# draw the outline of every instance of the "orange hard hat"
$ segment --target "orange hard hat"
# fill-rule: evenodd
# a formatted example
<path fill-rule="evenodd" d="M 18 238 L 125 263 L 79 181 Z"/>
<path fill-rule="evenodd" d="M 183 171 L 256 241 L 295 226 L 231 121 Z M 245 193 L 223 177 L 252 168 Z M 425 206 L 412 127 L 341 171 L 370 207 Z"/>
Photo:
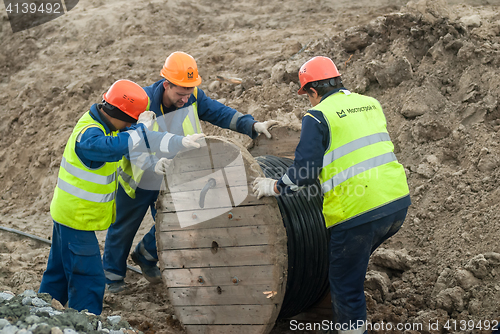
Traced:
<path fill-rule="evenodd" d="M 198 73 L 198 68 L 195 60 L 192 56 L 188 54 L 183 52 L 178 51 L 173 53 L 168 56 L 160 73 L 160 75 L 173 84 L 184 87 L 195 87 L 201 84 L 202 80 Z"/>
<path fill-rule="evenodd" d="M 340 76 L 340 74 L 335 64 L 330 58 L 321 56 L 317 56 L 312 58 L 308 61 L 302 65 L 299 71 L 299 79 L 301 87 L 298 92 L 299 95 L 306 94 L 304 87 L 307 83 L 312 82 L 328 79 Z"/>
<path fill-rule="evenodd" d="M 136 120 L 140 114 L 149 108 L 149 98 L 147 94 L 141 86 L 134 82 L 129 80 L 118 80 L 109 88 L 107 92 L 103 94 L 103 98 L 106 102 L 119 109 L 124 113 Z"/>

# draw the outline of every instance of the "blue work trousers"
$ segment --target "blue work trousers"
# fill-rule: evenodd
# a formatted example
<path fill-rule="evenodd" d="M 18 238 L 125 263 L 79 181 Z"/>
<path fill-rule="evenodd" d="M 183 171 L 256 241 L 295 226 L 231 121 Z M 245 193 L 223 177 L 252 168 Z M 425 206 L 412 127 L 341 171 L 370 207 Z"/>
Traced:
<path fill-rule="evenodd" d="M 40 293 L 48 293 L 63 305 L 67 302 L 69 307 L 80 311 L 86 309 L 90 312 L 100 316 L 102 311 L 105 286 L 105 280 L 98 241 L 94 231 L 85 231 L 73 229 L 54 221 L 52 237 L 52 243 L 47 264 L 47 268 L 44 272 L 39 290 Z"/>
<path fill-rule="evenodd" d="M 116 220 L 109 228 L 106 237 L 103 259 L 103 263 L 107 284 L 123 280 L 126 276 L 127 264 L 127 258 L 130 252 L 134 238 L 150 206 L 153 219 L 155 219 L 156 213 L 155 202 L 160 191 L 146 190 L 139 188 L 136 191 L 136 198 L 134 199 L 128 196 L 120 184 L 117 191 L 116 200 L 117 207 Z M 157 254 L 155 234 L 155 225 L 151 229 L 136 247 L 140 258 L 146 265 L 156 265 L 157 259 Z M 151 254 L 145 256 L 142 254 Z"/>
<path fill-rule="evenodd" d="M 367 321 L 366 302 L 364 292 L 364 283 L 370 256 L 383 242 L 395 234 L 401 227 L 405 219 L 408 207 L 390 215 L 352 228 L 342 230 L 332 227 L 329 248 L 329 276 L 334 322 L 346 330 L 353 329 L 352 325 Z"/>

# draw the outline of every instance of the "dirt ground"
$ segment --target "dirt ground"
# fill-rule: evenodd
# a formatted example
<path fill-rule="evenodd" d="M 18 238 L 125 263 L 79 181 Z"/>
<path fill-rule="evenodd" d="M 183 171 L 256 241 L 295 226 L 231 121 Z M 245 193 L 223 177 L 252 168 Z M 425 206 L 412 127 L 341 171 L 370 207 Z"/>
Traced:
<path fill-rule="evenodd" d="M 369 321 L 373 322 L 424 323 L 423 329 L 408 329 L 403 333 L 491 333 L 483 326 L 500 316 L 500 204 L 500 158 L 498 148 L 500 137 L 500 10 L 498 0 L 424 0 L 409 3 L 402 0 L 316 1 L 180 1 L 81 0 L 75 9 L 55 20 L 35 28 L 12 34 L 4 7 L 0 5 L 0 139 L 0 225 L 50 239 L 52 228 L 49 207 L 65 142 L 78 118 L 117 79 L 126 78 L 145 86 L 160 79 L 159 72 L 167 55 L 176 50 L 188 51 L 197 61 L 203 81 L 201 87 L 210 96 L 260 120 L 277 119 L 295 129 L 300 129 L 300 119 L 309 106 L 307 99 L 297 96 L 297 71 L 301 64 L 313 56 L 322 55 L 333 57 L 348 89 L 378 98 L 384 108 L 398 159 L 406 168 L 413 202 L 403 228 L 372 257 L 366 283 Z M 138 274 L 129 273 L 126 279 L 130 289 L 118 295 L 106 295 L 104 313 L 121 315 L 144 333 L 182 333 L 162 286 L 152 286 Z M 37 241 L 0 231 L 0 289 L 19 293 L 27 289 L 38 290 L 50 247 Z M 252 144 L 249 138 L 205 124 L 205 133 L 236 138 L 246 145 Z M 240 85 L 216 81 L 217 76 L 231 76 L 244 79 Z M 143 223 L 136 241 L 154 224 L 149 216 Z M 272 333 L 291 333 L 286 322 L 280 322 Z M 439 330 L 428 329 L 427 323 L 440 323 Z M 373 330 L 378 333 L 400 333 L 404 331 Z M 102 246 L 106 231 L 97 233 Z"/>

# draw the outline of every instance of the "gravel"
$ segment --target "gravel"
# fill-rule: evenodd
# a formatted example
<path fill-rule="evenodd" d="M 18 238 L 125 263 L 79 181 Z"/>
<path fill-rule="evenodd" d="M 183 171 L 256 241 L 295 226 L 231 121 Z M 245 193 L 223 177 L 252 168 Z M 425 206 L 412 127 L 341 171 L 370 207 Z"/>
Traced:
<path fill-rule="evenodd" d="M 69 308 L 65 308 L 58 302 L 52 299 L 50 295 L 45 293 L 37 293 L 32 290 L 26 290 L 22 294 L 16 295 L 9 291 L 0 292 L 0 334 L 74 334 L 78 333 L 119 334 L 142 334 L 142 332 L 133 329 L 128 322 L 124 320 L 118 315 L 103 317 L 90 313 L 85 310 L 79 311 Z"/>

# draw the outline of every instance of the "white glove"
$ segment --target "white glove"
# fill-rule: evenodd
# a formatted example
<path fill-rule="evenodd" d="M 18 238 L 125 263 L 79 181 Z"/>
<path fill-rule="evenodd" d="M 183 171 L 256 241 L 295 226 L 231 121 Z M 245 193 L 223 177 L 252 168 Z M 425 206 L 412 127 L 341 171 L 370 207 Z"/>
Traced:
<path fill-rule="evenodd" d="M 279 194 L 275 192 L 275 186 L 277 182 L 278 181 L 270 178 L 266 178 L 258 177 L 254 180 L 253 185 L 253 189 L 254 193 L 257 197 L 257 199 L 259 199 L 264 196 L 278 196 Z"/>
<path fill-rule="evenodd" d="M 156 164 L 154 168 L 154 172 L 159 175 L 165 175 L 167 171 L 167 170 L 170 165 L 172 161 L 171 159 L 163 158 L 161 158 Z"/>
<path fill-rule="evenodd" d="M 182 140 L 182 145 L 186 148 L 200 148 L 201 146 L 201 144 L 197 142 L 200 139 L 205 137 L 205 134 L 192 134 L 194 135 L 189 135 L 184 137 Z"/>
<path fill-rule="evenodd" d="M 137 123 L 140 124 L 144 124 L 148 129 L 148 130 L 152 131 L 153 125 L 156 120 L 156 116 L 155 112 L 151 111 L 144 111 L 139 115 Z"/>
<path fill-rule="evenodd" d="M 275 125 L 279 124 L 279 122 L 274 120 L 270 120 L 272 121 L 259 122 L 255 123 L 254 126 L 254 130 L 259 134 L 263 133 L 268 137 L 266 138 L 271 138 L 272 136 L 268 130 Z"/>

